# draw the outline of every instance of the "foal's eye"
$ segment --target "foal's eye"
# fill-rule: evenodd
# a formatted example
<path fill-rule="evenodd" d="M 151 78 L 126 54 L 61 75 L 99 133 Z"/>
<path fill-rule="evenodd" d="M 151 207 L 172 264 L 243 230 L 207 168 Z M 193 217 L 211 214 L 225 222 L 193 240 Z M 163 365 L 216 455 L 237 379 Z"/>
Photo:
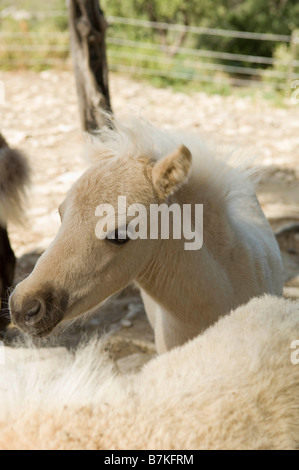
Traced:
<path fill-rule="evenodd" d="M 110 243 L 117 245 L 121 245 L 126 244 L 129 240 L 130 242 L 130 238 L 129 236 L 126 228 L 122 229 L 117 229 L 113 232 L 107 236 L 106 240 Z"/>

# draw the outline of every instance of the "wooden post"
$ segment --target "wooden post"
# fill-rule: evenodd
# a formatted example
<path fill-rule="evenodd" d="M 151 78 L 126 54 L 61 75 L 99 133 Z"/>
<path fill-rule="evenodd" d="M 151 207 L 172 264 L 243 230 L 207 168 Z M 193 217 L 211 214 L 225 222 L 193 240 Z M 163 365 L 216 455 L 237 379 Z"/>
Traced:
<path fill-rule="evenodd" d="M 102 11 L 100 8 L 98 0 L 69 0 L 69 18 L 71 38 L 71 47 L 74 65 L 82 126 L 85 131 L 91 132 L 102 127 L 106 122 L 105 116 L 100 114 L 100 109 L 111 112 L 108 81 L 108 71 L 106 55 L 105 32 L 107 28 L 107 24 Z"/>

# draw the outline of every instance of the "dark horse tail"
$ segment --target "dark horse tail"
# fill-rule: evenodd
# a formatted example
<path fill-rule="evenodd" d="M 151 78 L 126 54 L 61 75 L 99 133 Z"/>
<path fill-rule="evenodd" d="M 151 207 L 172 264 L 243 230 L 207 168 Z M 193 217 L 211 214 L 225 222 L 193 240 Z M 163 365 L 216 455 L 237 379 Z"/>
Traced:
<path fill-rule="evenodd" d="M 30 172 L 28 163 L 25 156 L 20 151 L 10 148 L 0 132 L 0 225 L 5 228 L 9 221 L 17 222 L 21 222 L 23 218 L 23 210 L 24 198 L 30 179 Z"/>
<path fill-rule="evenodd" d="M 29 184 L 30 176 L 29 166 L 25 156 L 19 151 L 10 148 L 0 132 L 0 332 L 5 325 L 9 323 L 9 317 L 7 307 L 7 302 L 8 288 L 12 286 L 13 282 L 16 258 L 10 244 L 6 228 L 8 221 L 21 222 L 24 218 L 23 209 L 25 192 Z"/>

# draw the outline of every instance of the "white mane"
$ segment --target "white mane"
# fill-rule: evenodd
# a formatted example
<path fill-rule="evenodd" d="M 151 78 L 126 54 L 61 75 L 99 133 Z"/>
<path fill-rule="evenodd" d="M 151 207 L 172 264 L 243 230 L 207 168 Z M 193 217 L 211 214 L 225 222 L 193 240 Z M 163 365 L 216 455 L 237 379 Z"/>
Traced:
<path fill-rule="evenodd" d="M 98 405 L 104 400 L 115 400 L 116 396 L 125 393 L 124 383 L 126 380 L 116 376 L 113 364 L 107 357 L 100 341 L 90 341 L 87 345 L 80 347 L 74 353 L 63 348 L 41 349 L 35 349 L 31 347 L 26 348 L 5 348 L 4 365 L 0 365 L 0 423 L 11 420 L 13 416 L 26 415 L 37 408 L 55 409 L 60 413 L 65 406 L 85 406 Z"/>
<path fill-rule="evenodd" d="M 211 187 L 216 189 L 215 194 L 221 197 L 228 197 L 233 200 L 237 191 L 239 195 L 253 193 L 256 180 L 257 168 L 252 166 L 253 157 L 244 156 L 238 151 L 223 151 L 204 139 L 200 135 L 192 133 L 188 134 L 184 132 L 173 130 L 158 129 L 146 121 L 141 119 L 133 118 L 125 124 L 112 117 L 108 116 L 109 120 L 108 125 L 104 127 L 94 135 L 88 137 L 86 151 L 88 160 L 93 163 L 102 159 L 113 158 L 123 158 L 127 159 L 143 157 L 156 161 L 173 152 L 179 145 L 183 144 L 191 151 L 193 162 L 193 172 L 194 178 L 198 177 L 209 181 Z"/>

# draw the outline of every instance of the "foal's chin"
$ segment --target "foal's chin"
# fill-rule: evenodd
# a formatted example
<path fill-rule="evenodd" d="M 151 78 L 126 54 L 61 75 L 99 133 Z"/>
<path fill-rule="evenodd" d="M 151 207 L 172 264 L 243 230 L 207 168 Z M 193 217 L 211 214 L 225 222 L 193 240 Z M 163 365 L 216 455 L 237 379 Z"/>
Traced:
<path fill-rule="evenodd" d="M 57 327 L 62 323 L 63 318 L 60 314 L 48 320 L 48 321 L 44 319 L 39 322 L 33 326 L 29 326 L 25 325 L 13 320 L 14 325 L 23 333 L 29 336 L 33 339 L 40 339 L 48 337 L 53 334 Z"/>
<path fill-rule="evenodd" d="M 52 334 L 54 333 L 54 331 L 56 328 L 61 322 L 61 320 L 58 320 L 58 321 L 46 327 L 44 327 L 40 329 L 30 329 L 26 331 L 24 328 L 22 331 L 30 336 L 34 339 L 40 339 L 48 337 Z"/>

